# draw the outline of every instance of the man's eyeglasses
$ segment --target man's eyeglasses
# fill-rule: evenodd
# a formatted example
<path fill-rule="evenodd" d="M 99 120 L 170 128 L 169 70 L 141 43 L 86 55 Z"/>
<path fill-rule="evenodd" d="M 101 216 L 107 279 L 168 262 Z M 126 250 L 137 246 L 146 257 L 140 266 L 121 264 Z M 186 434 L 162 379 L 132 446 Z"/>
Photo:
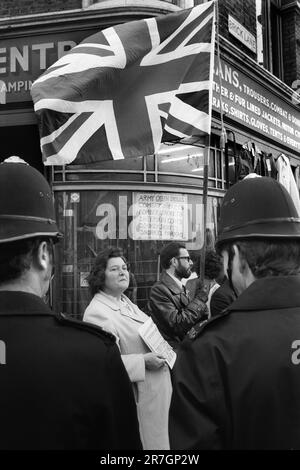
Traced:
<path fill-rule="evenodd" d="M 190 256 L 178 256 L 180 257 L 176 257 L 176 259 L 186 259 L 189 263 L 191 260 Z"/>

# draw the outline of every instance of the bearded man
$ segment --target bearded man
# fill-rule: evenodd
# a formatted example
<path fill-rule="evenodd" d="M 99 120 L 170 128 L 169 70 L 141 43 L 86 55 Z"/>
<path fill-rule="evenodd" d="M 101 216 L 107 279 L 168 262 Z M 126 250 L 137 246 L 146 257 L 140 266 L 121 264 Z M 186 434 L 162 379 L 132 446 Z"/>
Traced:
<path fill-rule="evenodd" d="M 207 293 L 200 283 L 192 299 L 182 283 L 182 278 L 186 279 L 190 277 L 193 263 L 187 250 L 184 244 L 176 242 L 171 242 L 163 248 L 160 254 L 161 267 L 163 268 L 159 281 L 155 283 L 151 289 L 148 305 L 148 312 L 156 324 L 162 335 L 174 349 L 177 349 L 187 332 L 197 323 L 208 318 L 208 310 L 206 305 L 207 297 Z"/>

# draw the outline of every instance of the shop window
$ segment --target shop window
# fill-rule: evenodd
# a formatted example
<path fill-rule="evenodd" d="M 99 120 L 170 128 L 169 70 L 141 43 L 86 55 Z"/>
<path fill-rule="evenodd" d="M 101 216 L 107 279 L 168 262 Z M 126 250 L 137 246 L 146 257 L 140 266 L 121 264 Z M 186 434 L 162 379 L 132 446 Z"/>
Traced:
<path fill-rule="evenodd" d="M 236 148 L 231 145 L 227 145 L 226 151 L 227 155 L 227 168 L 224 167 L 224 172 L 228 171 L 227 172 L 227 179 L 228 183 L 227 183 L 229 186 L 235 184 L 237 180 L 236 169 Z"/>
<path fill-rule="evenodd" d="M 203 181 L 205 158 L 205 154 L 208 150 L 207 147 L 202 146 L 190 146 L 178 145 L 170 146 L 166 145 L 162 153 L 162 151 L 157 155 L 158 167 L 158 182 L 166 182 L 179 183 L 183 175 L 189 176 L 189 179 L 186 178 L 186 184 L 199 184 L 194 180 L 197 179 L 202 180 L 200 184 L 203 185 Z M 208 180 L 208 186 L 212 188 L 217 188 L 224 189 L 224 174 L 222 170 L 223 166 L 223 157 L 219 149 L 211 147 L 209 151 Z"/>
<path fill-rule="evenodd" d="M 143 310 L 148 298 L 150 288 L 160 275 L 159 253 L 163 245 L 171 240 L 184 241 L 188 250 L 193 254 L 199 253 L 204 243 L 202 195 L 188 194 L 179 191 L 173 192 L 161 190 L 156 192 L 144 190 L 134 191 L 94 190 L 55 191 L 57 218 L 60 230 L 64 233 L 64 238 L 57 247 L 57 263 L 58 267 L 53 284 L 54 309 L 79 317 L 80 319 L 90 299 L 90 295 L 86 279 L 97 253 L 109 246 L 117 246 L 122 248 L 129 263 L 132 275 L 131 296 Z M 209 196 L 207 210 L 207 230 L 211 244 L 213 246 L 216 234 L 217 213 L 219 198 Z"/>
<path fill-rule="evenodd" d="M 282 28 L 282 23 L 280 7 L 281 7 L 281 0 L 256 0 L 257 35 L 257 62 L 283 81 L 283 77 Z"/>
<path fill-rule="evenodd" d="M 200 147 L 179 145 L 165 145 L 165 149 L 158 156 L 158 169 L 159 173 L 163 173 L 186 174 L 195 174 L 195 176 L 203 176 L 204 155 L 205 149 Z"/>
<path fill-rule="evenodd" d="M 124 1 L 110 0 L 82 0 L 82 8 L 100 8 L 104 6 L 106 7 L 113 6 L 124 6 Z M 183 8 L 190 8 L 197 4 L 203 3 L 207 0 L 159 0 L 161 1 L 156 3 L 168 4 L 167 3 L 182 7 Z M 132 6 L 137 6 L 137 0 L 127 0 L 125 5 L 129 7 Z M 156 5 L 150 0 L 147 2 L 144 0 L 139 3 L 149 4 L 146 6 L 151 6 L 155 7 Z"/>
<path fill-rule="evenodd" d="M 163 144 L 158 154 L 120 160 L 110 160 L 91 165 L 79 165 L 57 166 L 52 168 L 52 173 L 51 178 L 53 183 L 64 182 L 72 182 L 80 183 L 101 181 L 106 182 L 140 182 L 149 183 L 154 182 L 178 184 L 183 184 L 194 186 L 203 186 L 204 162 L 204 155 L 208 150 L 206 146 L 192 145 L 176 144 Z M 223 155 L 217 147 L 210 147 L 208 174 L 208 186 L 212 188 L 225 189 L 225 176 L 223 171 L 224 159 Z"/>

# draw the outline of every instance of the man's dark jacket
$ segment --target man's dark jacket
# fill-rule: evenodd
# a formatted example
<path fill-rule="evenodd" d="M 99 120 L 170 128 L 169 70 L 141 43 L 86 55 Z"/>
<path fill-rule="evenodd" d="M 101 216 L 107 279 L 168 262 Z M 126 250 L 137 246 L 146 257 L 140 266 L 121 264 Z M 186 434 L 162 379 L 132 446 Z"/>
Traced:
<path fill-rule="evenodd" d="M 174 367 L 173 394 L 170 413 L 170 437 L 171 449 L 300 449 L 300 276 L 288 276 L 286 277 L 270 277 L 258 280 L 249 286 L 228 309 L 227 313 L 212 319 L 202 326 L 196 327 L 189 333 L 190 338 L 182 344 Z"/>
<path fill-rule="evenodd" d="M 0 338 L 2 349 L 0 363 L 0 449 L 13 450 L 30 449 L 34 450 L 51 449 L 141 449 L 136 411 L 131 385 L 120 357 L 118 349 L 110 335 L 93 325 L 69 319 L 62 315 L 54 315 L 39 297 L 28 293 L 18 292 L 0 292 Z"/>
<path fill-rule="evenodd" d="M 164 338 L 168 341 L 170 345 L 176 348 L 182 340 L 189 329 L 196 323 L 207 318 L 208 311 L 205 303 L 207 300 L 207 293 L 200 289 L 196 292 L 195 297 L 191 300 L 187 291 L 182 287 L 164 271 L 163 271 L 158 282 L 153 285 L 151 289 L 148 305 L 148 313 L 150 314 Z"/>

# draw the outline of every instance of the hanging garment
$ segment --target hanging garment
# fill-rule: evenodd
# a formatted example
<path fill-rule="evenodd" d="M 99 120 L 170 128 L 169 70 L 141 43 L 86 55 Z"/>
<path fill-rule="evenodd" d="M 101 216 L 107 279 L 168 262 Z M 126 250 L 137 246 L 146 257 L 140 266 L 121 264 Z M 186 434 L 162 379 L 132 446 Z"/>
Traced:
<path fill-rule="evenodd" d="M 263 172 L 262 158 L 261 155 L 257 154 L 255 155 L 254 164 L 254 172 L 261 176 L 262 176 Z"/>
<path fill-rule="evenodd" d="M 278 180 L 287 190 L 290 194 L 297 209 L 300 218 L 300 204 L 299 191 L 294 178 L 289 159 L 286 155 L 280 154 L 277 160 Z"/>
<path fill-rule="evenodd" d="M 254 172 L 259 175 L 261 176 L 265 176 L 265 170 L 262 152 L 256 143 L 252 143 L 251 153 L 252 157 Z"/>
<path fill-rule="evenodd" d="M 248 149 L 244 148 L 242 148 L 239 155 L 237 155 L 236 162 L 236 168 L 237 180 L 241 180 L 250 173 L 253 173 L 254 171 L 252 159 L 252 156 Z"/>
<path fill-rule="evenodd" d="M 262 160 L 263 172 L 262 176 L 266 176 L 271 177 L 275 179 L 277 179 L 278 173 L 275 160 L 271 152 L 268 154 L 262 151 Z"/>

